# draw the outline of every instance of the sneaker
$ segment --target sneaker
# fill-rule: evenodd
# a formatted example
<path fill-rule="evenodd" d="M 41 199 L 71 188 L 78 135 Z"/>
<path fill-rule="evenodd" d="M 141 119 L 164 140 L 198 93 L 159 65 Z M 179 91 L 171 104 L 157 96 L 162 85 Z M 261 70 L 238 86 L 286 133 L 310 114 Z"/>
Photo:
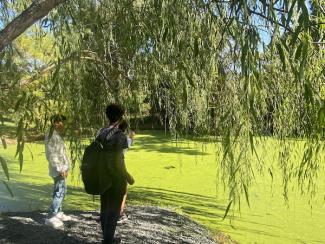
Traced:
<path fill-rule="evenodd" d="M 128 220 L 128 216 L 127 215 L 123 213 L 120 217 L 118 221 L 117 222 L 118 225 L 122 225 L 126 223 Z"/>
<path fill-rule="evenodd" d="M 45 221 L 45 225 L 46 225 L 50 226 L 54 228 L 58 228 L 62 226 L 63 226 L 63 222 L 55 216 L 51 218 L 46 218 Z"/>
<path fill-rule="evenodd" d="M 62 212 L 59 212 L 56 216 L 59 220 L 64 221 L 71 221 L 72 219 L 70 216 L 66 215 Z"/>

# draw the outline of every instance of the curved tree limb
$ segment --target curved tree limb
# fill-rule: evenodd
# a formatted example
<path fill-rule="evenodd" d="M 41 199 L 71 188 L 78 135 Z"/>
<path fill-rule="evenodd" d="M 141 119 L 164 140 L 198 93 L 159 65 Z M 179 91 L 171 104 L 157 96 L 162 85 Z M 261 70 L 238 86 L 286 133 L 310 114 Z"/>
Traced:
<path fill-rule="evenodd" d="M 75 53 L 70 56 L 63 59 L 59 60 L 59 63 L 62 64 L 74 59 L 79 59 L 88 60 L 92 61 L 96 63 L 103 63 L 103 61 L 99 59 L 96 53 L 91 51 L 85 50 L 79 53 Z M 28 78 L 20 80 L 19 83 L 19 85 L 23 86 L 27 85 L 41 77 L 47 73 L 55 69 L 56 68 L 58 63 L 56 61 L 45 66 L 36 72 L 35 74 Z"/>
<path fill-rule="evenodd" d="M 11 22 L 0 32 L 0 52 L 9 44 L 16 38 L 23 33 L 26 29 L 34 24 L 38 20 L 42 18 L 47 15 L 50 11 L 59 5 L 69 0 L 34 0 L 32 4 Z"/>

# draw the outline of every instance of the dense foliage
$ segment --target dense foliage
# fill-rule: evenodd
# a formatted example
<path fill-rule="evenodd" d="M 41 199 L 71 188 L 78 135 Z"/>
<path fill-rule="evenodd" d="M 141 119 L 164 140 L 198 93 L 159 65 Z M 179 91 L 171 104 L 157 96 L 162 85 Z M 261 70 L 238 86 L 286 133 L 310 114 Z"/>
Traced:
<path fill-rule="evenodd" d="M 281 150 L 279 154 L 279 164 L 283 174 L 285 193 L 288 181 L 297 179 L 302 190 L 307 183 L 309 192 L 313 192 L 316 173 L 322 166 L 318 156 L 325 149 L 321 141 L 324 136 L 325 116 L 324 51 L 324 1 L 282 0 L 262 1 L 158 0 L 71 0 L 57 8 L 1 53 L 0 106 L 1 116 L 13 118 L 17 121 L 18 155 L 22 166 L 25 133 L 31 129 L 44 132 L 50 115 L 59 111 L 69 117 L 69 135 L 71 142 L 71 156 L 74 163 L 78 161 L 81 151 L 81 135 L 92 132 L 106 123 L 103 111 L 108 102 L 118 102 L 126 107 L 129 119 L 155 115 L 176 136 L 197 136 L 208 135 L 215 140 L 221 139 L 223 150 L 218 167 L 218 172 L 229 193 L 229 206 L 240 201 L 242 194 L 248 199 L 248 192 L 255 173 L 267 171 L 272 175 L 272 169 L 263 167 L 262 155 L 256 155 L 255 143 L 263 143 L 263 136 L 273 136 L 279 139 Z M 307 139 L 304 158 L 297 164 L 288 160 L 287 142 L 291 137 Z M 2 10 L 1 20 L 4 25 L 32 1 L 10 1 L 6 6 L 1 0 Z"/>

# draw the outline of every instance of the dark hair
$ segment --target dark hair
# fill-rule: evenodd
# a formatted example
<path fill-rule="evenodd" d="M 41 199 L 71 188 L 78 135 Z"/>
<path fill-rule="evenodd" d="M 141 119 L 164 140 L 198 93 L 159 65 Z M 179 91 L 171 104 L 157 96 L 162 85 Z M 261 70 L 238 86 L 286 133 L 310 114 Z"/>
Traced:
<path fill-rule="evenodd" d="M 56 114 L 52 116 L 51 117 L 51 123 L 52 125 L 57 122 L 62 122 L 66 120 L 67 119 L 66 116 L 60 114 Z"/>
<path fill-rule="evenodd" d="M 111 123 L 117 122 L 118 120 L 122 119 L 123 115 L 124 115 L 125 111 L 123 107 L 117 104 L 109 104 L 106 108 L 106 115 L 110 122 Z"/>
<path fill-rule="evenodd" d="M 119 124 L 118 128 L 124 132 L 125 132 L 129 125 L 128 124 L 126 121 L 127 120 L 121 120 L 123 121 Z"/>

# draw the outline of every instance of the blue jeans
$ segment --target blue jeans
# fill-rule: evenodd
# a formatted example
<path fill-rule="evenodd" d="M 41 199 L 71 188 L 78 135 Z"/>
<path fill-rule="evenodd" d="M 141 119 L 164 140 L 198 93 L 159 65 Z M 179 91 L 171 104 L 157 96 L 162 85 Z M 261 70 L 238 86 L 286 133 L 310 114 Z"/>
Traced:
<path fill-rule="evenodd" d="M 52 203 L 49 210 L 48 217 L 49 218 L 54 217 L 57 213 L 61 211 L 62 207 L 62 204 L 67 190 L 66 179 L 66 178 L 60 175 L 53 177 L 54 183 L 53 198 Z"/>

